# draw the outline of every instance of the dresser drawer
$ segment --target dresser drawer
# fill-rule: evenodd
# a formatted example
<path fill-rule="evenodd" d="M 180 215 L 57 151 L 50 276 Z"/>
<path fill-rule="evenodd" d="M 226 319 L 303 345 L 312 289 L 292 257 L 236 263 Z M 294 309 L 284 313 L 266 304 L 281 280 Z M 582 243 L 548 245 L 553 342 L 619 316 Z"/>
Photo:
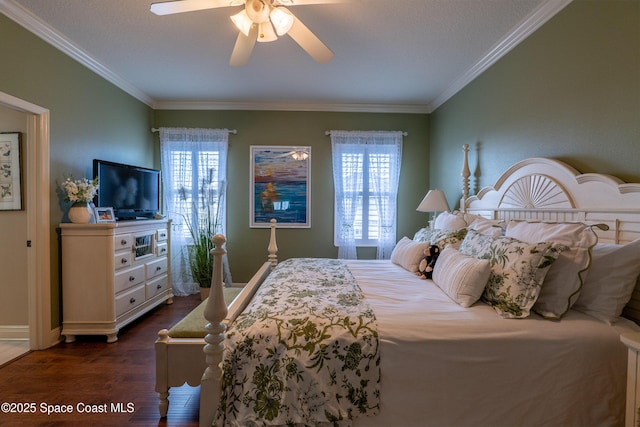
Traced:
<path fill-rule="evenodd" d="M 139 286 L 128 291 L 116 297 L 115 301 L 116 313 L 116 317 L 117 317 L 136 307 L 145 302 L 145 285 L 139 285 Z"/>
<path fill-rule="evenodd" d="M 157 244 L 156 249 L 156 253 L 158 257 L 165 256 L 168 254 L 168 246 L 166 242 L 165 243 L 161 243 Z"/>
<path fill-rule="evenodd" d="M 132 254 L 129 250 L 129 252 L 124 252 L 118 253 L 114 255 L 114 265 L 116 270 L 119 270 L 131 266 L 132 262 Z"/>
<path fill-rule="evenodd" d="M 117 252 L 124 249 L 131 249 L 133 241 L 133 238 L 131 234 L 120 234 L 122 235 L 118 235 L 114 236 L 114 246 L 115 252 Z"/>
<path fill-rule="evenodd" d="M 145 278 L 144 264 L 137 267 L 129 270 L 120 272 L 115 275 L 115 280 L 114 289 L 116 294 L 131 287 L 143 282 Z"/>
<path fill-rule="evenodd" d="M 146 287 L 146 298 L 149 299 L 167 290 L 168 288 L 168 276 L 164 276 L 147 282 Z"/>
<path fill-rule="evenodd" d="M 156 238 L 158 242 L 168 241 L 168 230 L 166 229 L 158 229 L 156 234 Z"/>
<path fill-rule="evenodd" d="M 160 258 L 154 261 L 146 263 L 146 276 L 147 280 L 161 275 L 167 272 L 167 257 L 163 258 Z"/>

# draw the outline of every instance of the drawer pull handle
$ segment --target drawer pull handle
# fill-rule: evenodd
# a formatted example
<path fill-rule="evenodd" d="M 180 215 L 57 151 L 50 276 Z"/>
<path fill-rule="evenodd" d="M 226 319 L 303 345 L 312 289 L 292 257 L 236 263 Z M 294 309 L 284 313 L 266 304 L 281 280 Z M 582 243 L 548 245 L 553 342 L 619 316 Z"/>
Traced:
<path fill-rule="evenodd" d="M 126 264 L 128 262 L 127 258 L 122 258 L 121 260 L 121 264 Z"/>
<path fill-rule="evenodd" d="M 156 271 L 158 271 L 162 270 L 162 267 L 161 266 L 157 266 L 156 269 Z"/>
<path fill-rule="evenodd" d="M 130 276 L 129 279 L 129 281 L 134 281 L 135 280 L 135 276 Z"/>
<path fill-rule="evenodd" d="M 162 285 L 158 284 L 157 287 L 157 289 L 161 289 L 162 287 Z"/>
<path fill-rule="evenodd" d="M 135 298 L 131 298 L 130 301 L 131 305 L 132 304 L 136 302 L 136 299 Z"/>
<path fill-rule="evenodd" d="M 121 241 L 121 245 L 124 246 L 127 244 L 127 240 L 123 239 Z"/>

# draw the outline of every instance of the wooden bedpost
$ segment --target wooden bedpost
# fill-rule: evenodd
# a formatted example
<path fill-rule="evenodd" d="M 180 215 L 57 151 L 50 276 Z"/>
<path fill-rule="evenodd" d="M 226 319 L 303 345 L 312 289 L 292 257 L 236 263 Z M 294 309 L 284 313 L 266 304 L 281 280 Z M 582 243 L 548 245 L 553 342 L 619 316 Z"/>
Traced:
<path fill-rule="evenodd" d="M 275 217 L 269 222 L 271 223 L 270 227 L 271 229 L 270 236 L 270 240 L 268 248 L 268 259 L 271 264 L 271 269 L 273 270 L 277 264 L 277 254 L 276 256 L 278 250 L 276 242 L 276 236 L 275 232 L 276 228 L 276 221 Z"/>
<path fill-rule="evenodd" d="M 223 235 L 217 234 L 212 238 L 214 247 L 211 251 L 213 259 L 213 271 L 210 295 L 205 307 L 204 316 L 209 323 L 205 327 L 207 334 L 204 339 L 206 343 L 204 350 L 206 357 L 206 369 L 201 380 L 200 426 L 211 426 L 221 394 L 221 381 L 222 371 L 220 366 L 224 349 L 224 342 L 226 326 L 223 322 L 227 315 L 227 308 L 224 298 L 222 286 L 223 282 L 222 260 L 226 250 L 222 248 L 226 240 Z"/>
<path fill-rule="evenodd" d="M 469 145 L 464 143 L 463 148 L 464 156 L 463 160 L 462 177 L 462 189 L 463 195 L 460 204 L 460 211 L 465 212 L 466 210 L 466 200 L 468 199 L 469 195 L 470 171 L 468 161 L 468 157 Z"/>

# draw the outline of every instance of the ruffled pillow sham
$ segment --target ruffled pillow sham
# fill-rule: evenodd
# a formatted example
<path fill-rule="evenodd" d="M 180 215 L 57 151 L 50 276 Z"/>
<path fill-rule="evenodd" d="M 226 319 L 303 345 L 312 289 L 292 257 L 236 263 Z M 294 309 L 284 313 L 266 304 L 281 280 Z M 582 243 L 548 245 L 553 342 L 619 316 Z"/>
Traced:
<path fill-rule="evenodd" d="M 592 251 L 592 262 L 589 272 L 580 294 L 572 309 L 590 315 L 607 323 L 614 323 L 620 316 L 625 306 L 629 301 L 640 276 L 640 239 L 624 245 L 608 244 L 597 244 Z"/>
<path fill-rule="evenodd" d="M 495 237 L 481 234 L 473 230 L 469 230 L 459 249 L 460 253 L 480 259 L 486 259 L 490 261 L 491 270 L 487 284 L 482 295 L 481 299 L 490 305 L 504 318 L 524 318 L 529 316 L 532 308 L 538 297 L 545 276 L 558 255 L 557 249 L 551 243 L 543 242 L 530 244 L 510 237 Z"/>
<path fill-rule="evenodd" d="M 578 298 L 588 272 L 591 262 L 591 250 L 596 245 L 598 238 L 591 226 L 582 223 L 568 222 L 551 223 L 547 222 L 533 222 L 512 220 L 507 225 L 505 236 L 528 242 L 539 242 L 544 241 L 553 243 L 561 252 L 556 261 L 547 273 L 539 296 L 533 308 L 535 312 L 546 318 L 559 319 L 566 314 Z"/>

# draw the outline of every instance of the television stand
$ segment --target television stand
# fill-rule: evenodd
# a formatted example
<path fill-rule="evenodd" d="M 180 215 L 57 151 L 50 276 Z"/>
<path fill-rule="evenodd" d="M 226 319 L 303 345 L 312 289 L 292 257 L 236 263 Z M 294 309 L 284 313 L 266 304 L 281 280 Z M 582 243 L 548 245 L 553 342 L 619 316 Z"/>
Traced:
<path fill-rule="evenodd" d="M 170 220 L 148 220 L 142 221 L 125 221 L 91 224 L 61 223 L 63 320 L 61 334 L 65 336 L 67 344 L 76 340 L 76 335 L 107 335 L 107 342 L 116 342 L 119 329 L 161 304 L 173 302 L 170 278 Z"/>

